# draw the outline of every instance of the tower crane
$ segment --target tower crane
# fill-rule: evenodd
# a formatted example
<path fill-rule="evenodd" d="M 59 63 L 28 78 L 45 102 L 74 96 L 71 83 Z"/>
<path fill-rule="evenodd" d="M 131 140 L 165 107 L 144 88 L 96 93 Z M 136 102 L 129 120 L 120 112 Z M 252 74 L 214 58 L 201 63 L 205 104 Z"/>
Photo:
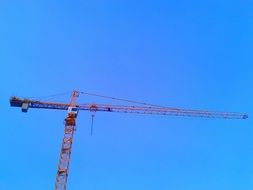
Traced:
<path fill-rule="evenodd" d="M 132 113 L 137 114 L 162 115 L 172 116 L 195 117 L 212 118 L 235 119 L 247 119 L 248 115 L 244 113 L 228 112 L 216 112 L 200 110 L 184 109 L 166 107 L 143 103 L 141 102 L 142 106 L 117 105 L 97 104 L 77 104 L 77 99 L 80 93 L 97 96 L 106 97 L 104 96 L 82 92 L 80 92 L 73 90 L 71 94 L 70 101 L 69 103 L 48 102 L 21 98 L 15 97 L 10 97 L 10 105 L 14 107 L 20 107 L 23 112 L 27 112 L 29 108 L 48 109 L 65 110 L 67 111 L 67 115 L 65 119 L 64 135 L 63 135 L 58 165 L 54 190 L 66 190 L 67 179 L 69 171 L 69 164 L 73 139 L 73 135 L 75 130 L 76 124 L 76 119 L 79 111 L 85 111 L 98 112 L 96 111 L 107 112 Z M 139 102 L 109 97 L 110 98 L 118 100 L 121 100 L 133 103 L 141 103 Z"/>

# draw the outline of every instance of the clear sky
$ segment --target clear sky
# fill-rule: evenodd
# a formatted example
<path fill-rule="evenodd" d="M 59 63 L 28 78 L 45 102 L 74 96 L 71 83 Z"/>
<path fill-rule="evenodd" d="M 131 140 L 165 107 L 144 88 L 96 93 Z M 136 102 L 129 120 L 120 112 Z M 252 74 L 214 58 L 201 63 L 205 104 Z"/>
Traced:
<path fill-rule="evenodd" d="M 94 136 L 90 136 L 91 113 L 87 112 L 80 112 L 77 123 L 77 130 L 75 134 L 68 181 L 69 190 L 209 190 L 253 190 L 253 91 L 252 87 L 253 77 L 252 51 L 253 47 L 253 4 L 251 0 L 169 1 L 155 0 L 138 1 L 134 0 L 124 1 L 96 1 L 92 0 L 80 1 L 45 1 L 20 1 L 2 0 L 0 4 L 0 73 L 1 88 L 0 109 L 1 117 L 0 190 L 14 190 L 18 189 L 35 190 L 53 189 L 63 131 L 63 120 L 66 115 L 64 111 L 30 109 L 25 115 L 17 108 L 11 108 L 8 101 L 10 96 L 33 97 L 39 98 L 58 93 L 69 92 L 74 89 L 168 106 L 184 108 L 246 112 L 250 115 L 248 120 L 231 120 L 145 116 L 111 113 L 96 113 L 94 127 Z M 82 103 L 107 101 L 81 95 L 78 101 Z M 69 95 L 52 99 L 52 101 L 69 101 Z"/>

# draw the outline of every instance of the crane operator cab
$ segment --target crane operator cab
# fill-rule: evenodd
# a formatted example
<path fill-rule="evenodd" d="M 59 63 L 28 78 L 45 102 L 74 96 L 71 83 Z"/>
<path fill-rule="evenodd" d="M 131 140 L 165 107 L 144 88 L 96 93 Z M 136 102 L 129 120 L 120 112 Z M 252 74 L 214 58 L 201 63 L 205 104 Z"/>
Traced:
<path fill-rule="evenodd" d="M 75 119 L 77 117 L 78 113 L 78 108 L 76 107 L 69 107 L 68 110 L 68 114 L 70 114 L 74 115 Z"/>

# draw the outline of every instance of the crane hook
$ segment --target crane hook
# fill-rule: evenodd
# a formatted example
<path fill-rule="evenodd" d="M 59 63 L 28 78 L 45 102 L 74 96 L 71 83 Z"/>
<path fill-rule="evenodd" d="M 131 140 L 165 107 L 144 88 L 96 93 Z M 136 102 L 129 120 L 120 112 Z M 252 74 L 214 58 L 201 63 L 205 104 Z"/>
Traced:
<path fill-rule="evenodd" d="M 91 125 L 91 137 L 93 133 L 93 126 L 94 122 L 95 112 L 92 112 L 91 118 L 92 116 Z"/>

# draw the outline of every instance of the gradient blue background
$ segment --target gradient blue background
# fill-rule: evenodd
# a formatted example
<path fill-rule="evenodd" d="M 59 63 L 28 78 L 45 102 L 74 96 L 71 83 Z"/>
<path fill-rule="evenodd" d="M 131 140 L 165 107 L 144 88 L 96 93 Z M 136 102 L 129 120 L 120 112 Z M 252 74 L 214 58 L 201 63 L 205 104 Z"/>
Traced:
<path fill-rule="evenodd" d="M 63 120 L 66 114 L 64 111 L 45 110 L 31 110 L 26 114 L 21 113 L 19 109 L 9 107 L 8 98 L 13 95 L 24 97 L 42 97 L 75 89 L 169 106 L 185 108 L 247 112 L 251 117 L 247 120 L 231 120 L 146 116 L 106 113 L 96 113 L 94 135 L 90 136 L 91 117 L 89 112 L 81 112 L 78 118 L 68 180 L 68 190 L 86 189 L 91 190 L 221 190 L 253 190 L 253 100 L 252 77 L 253 69 L 253 2 L 248 0 L 176 1 L 42 1 L 0 1 L 0 43 L 1 119 L 0 190 L 14 190 L 18 189 L 35 190 L 53 189 L 63 131 Z M 107 102 L 96 98 L 81 96 L 78 102 Z M 51 100 L 68 101 L 69 95 Z"/>

